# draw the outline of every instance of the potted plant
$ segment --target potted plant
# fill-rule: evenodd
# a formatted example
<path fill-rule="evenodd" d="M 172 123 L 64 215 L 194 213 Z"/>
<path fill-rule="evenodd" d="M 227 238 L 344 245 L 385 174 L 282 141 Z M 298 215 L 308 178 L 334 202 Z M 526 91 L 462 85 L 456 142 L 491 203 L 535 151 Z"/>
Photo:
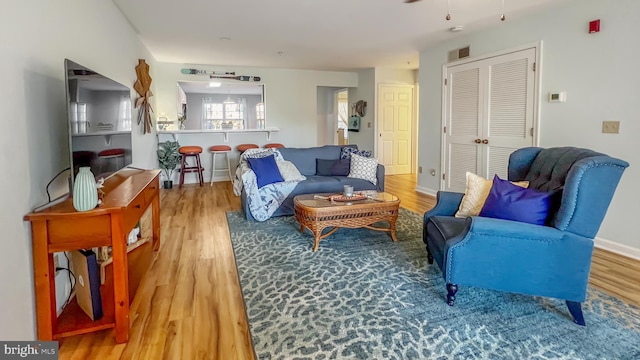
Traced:
<path fill-rule="evenodd" d="M 178 151 L 180 146 L 178 141 L 167 141 L 160 144 L 160 148 L 157 150 L 157 154 L 160 167 L 166 179 L 163 184 L 165 189 L 172 189 L 172 175 L 181 159 L 181 156 Z"/>

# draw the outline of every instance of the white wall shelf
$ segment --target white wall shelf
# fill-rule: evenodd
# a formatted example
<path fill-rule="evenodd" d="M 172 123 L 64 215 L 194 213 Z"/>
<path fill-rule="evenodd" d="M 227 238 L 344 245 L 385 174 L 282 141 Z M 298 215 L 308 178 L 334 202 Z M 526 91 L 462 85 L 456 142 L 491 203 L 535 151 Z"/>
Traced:
<path fill-rule="evenodd" d="M 105 144 L 110 147 L 111 139 L 112 135 L 116 135 L 131 134 L 131 131 L 98 131 L 96 132 L 82 133 L 76 134 L 72 134 L 72 137 L 78 137 L 99 136 L 103 136 L 105 140 Z"/>
<path fill-rule="evenodd" d="M 224 138 L 224 142 L 228 142 L 228 135 L 231 134 L 263 133 L 265 133 L 268 142 L 271 138 L 271 133 L 279 131 L 279 128 L 267 128 L 265 129 L 241 129 L 219 130 L 203 130 L 199 129 L 195 130 L 168 130 L 158 131 L 157 134 L 161 135 L 165 134 L 173 136 L 174 141 L 177 140 L 180 135 L 197 134 L 205 134 L 209 133 L 216 134 L 223 134 Z"/>

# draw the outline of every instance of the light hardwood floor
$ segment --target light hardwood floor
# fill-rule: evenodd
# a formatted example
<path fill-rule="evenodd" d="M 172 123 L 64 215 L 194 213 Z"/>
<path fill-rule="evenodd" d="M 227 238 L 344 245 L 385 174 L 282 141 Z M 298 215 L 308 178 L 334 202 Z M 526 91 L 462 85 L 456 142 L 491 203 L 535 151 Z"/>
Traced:
<path fill-rule="evenodd" d="M 161 195 L 161 247 L 141 284 L 131 308 L 131 333 L 129 343 L 115 344 L 113 331 L 109 330 L 63 339 L 60 345 L 60 359 L 255 359 L 249 329 L 227 225 L 225 212 L 241 209 L 239 199 L 233 195 L 230 181 L 202 187 L 187 185 L 182 189 L 162 190 Z M 640 306 L 640 262 L 597 249 L 594 254 L 591 279 L 593 285 L 623 300 Z M 402 202 L 400 206 L 421 214 L 435 205 L 435 198 L 415 191 L 415 175 L 395 175 L 386 177 L 386 190 L 398 196 Z M 148 226 L 148 215 L 143 224 L 143 233 Z"/>

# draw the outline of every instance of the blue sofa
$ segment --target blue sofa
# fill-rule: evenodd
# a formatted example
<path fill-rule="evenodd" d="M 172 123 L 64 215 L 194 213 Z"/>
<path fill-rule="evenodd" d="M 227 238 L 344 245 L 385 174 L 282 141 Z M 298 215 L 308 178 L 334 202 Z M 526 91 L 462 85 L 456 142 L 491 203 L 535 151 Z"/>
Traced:
<path fill-rule="evenodd" d="M 343 146 L 331 145 L 326 145 L 321 147 L 299 148 L 282 148 L 278 149 L 284 159 L 292 162 L 307 179 L 298 184 L 272 216 L 294 215 L 294 211 L 293 198 L 298 195 L 316 193 L 342 193 L 344 185 L 353 185 L 354 191 L 371 190 L 384 191 L 384 166 L 379 164 L 377 170 L 377 185 L 362 179 L 352 178 L 345 176 L 324 176 L 316 175 L 316 159 L 339 160 Z M 241 206 L 247 220 L 254 220 L 248 208 L 246 194 L 243 188 L 241 195 Z M 357 148 L 356 144 L 347 146 Z"/>
<path fill-rule="evenodd" d="M 509 181 L 530 181 L 529 188 L 556 194 L 556 204 L 551 209 L 545 225 L 537 225 L 516 221 L 476 216 L 465 218 L 454 217 L 464 194 L 438 191 L 436 207 L 424 214 L 423 240 L 427 246 L 429 264 L 435 261 L 442 270 L 446 284 L 448 304 L 453 307 L 458 286 L 473 286 L 502 291 L 557 298 L 565 301 L 574 321 L 580 325 L 585 325 L 581 305 L 586 297 L 594 240 L 619 181 L 629 163 L 591 150 L 569 147 L 562 147 L 545 149 L 533 147 L 516 150 L 510 157 L 508 168 Z"/>

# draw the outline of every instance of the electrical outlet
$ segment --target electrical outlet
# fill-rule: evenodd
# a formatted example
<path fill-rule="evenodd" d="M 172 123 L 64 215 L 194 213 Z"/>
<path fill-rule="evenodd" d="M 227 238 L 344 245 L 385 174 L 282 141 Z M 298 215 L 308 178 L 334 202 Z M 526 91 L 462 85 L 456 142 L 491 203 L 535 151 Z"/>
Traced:
<path fill-rule="evenodd" d="M 418 169 L 418 173 L 422 173 L 423 171 L 422 166 L 419 166 Z"/>
<path fill-rule="evenodd" d="M 602 124 L 602 133 L 607 133 L 618 134 L 619 132 L 620 126 L 620 122 L 618 121 L 603 121 Z"/>

